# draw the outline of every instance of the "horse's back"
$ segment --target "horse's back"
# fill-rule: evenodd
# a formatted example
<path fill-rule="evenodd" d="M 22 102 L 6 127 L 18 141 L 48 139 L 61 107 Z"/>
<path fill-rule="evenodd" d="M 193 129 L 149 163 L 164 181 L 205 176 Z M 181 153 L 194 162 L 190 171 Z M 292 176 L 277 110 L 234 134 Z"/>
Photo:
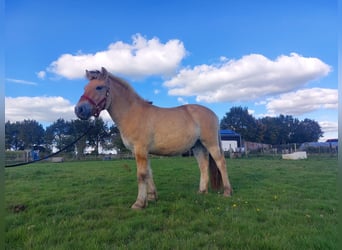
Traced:
<path fill-rule="evenodd" d="M 153 107 L 156 108 L 152 110 L 152 115 L 156 116 L 156 119 L 166 121 L 170 125 L 184 126 L 189 125 L 199 127 L 208 126 L 212 127 L 213 126 L 218 127 L 218 119 L 215 113 L 211 110 L 201 105 L 193 104 L 188 104 L 172 108 L 165 108 Z"/>
<path fill-rule="evenodd" d="M 209 109 L 200 105 L 189 104 L 173 108 L 161 108 L 153 106 L 149 112 L 151 129 L 151 148 L 152 153 L 161 154 L 178 154 L 190 149 L 198 140 L 207 140 L 210 138 L 217 138 L 218 120 L 215 114 Z"/>

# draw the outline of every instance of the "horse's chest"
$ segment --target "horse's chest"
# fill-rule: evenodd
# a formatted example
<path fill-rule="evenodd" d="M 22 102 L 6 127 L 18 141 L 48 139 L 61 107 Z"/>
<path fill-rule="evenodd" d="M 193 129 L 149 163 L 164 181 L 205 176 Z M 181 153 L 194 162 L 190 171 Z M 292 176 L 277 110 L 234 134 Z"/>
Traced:
<path fill-rule="evenodd" d="M 130 141 L 132 140 L 130 140 L 126 137 L 122 135 L 121 136 L 122 140 L 124 145 L 125 145 L 125 147 L 131 150 L 133 150 L 133 143 Z"/>

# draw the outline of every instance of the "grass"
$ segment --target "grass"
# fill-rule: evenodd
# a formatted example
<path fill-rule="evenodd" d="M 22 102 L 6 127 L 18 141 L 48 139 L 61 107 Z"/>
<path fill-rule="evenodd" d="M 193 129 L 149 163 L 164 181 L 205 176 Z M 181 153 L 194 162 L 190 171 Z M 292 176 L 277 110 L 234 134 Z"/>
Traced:
<path fill-rule="evenodd" d="M 140 211 L 134 211 L 129 208 L 136 198 L 137 188 L 134 160 L 51 163 L 42 163 L 5 170 L 5 200 L 7 211 L 5 219 L 5 249 L 242 249 L 337 249 L 337 192 L 336 188 L 337 170 L 337 158 L 319 158 L 296 161 L 288 161 L 270 158 L 258 158 L 227 160 L 228 169 L 235 194 L 227 199 L 211 190 L 206 196 L 197 194 L 199 182 L 199 171 L 194 158 L 174 158 L 152 158 L 152 167 L 159 197 L 157 202 L 150 203 L 147 209 Z M 16 205 L 25 205 L 20 211 L 14 211 Z"/>

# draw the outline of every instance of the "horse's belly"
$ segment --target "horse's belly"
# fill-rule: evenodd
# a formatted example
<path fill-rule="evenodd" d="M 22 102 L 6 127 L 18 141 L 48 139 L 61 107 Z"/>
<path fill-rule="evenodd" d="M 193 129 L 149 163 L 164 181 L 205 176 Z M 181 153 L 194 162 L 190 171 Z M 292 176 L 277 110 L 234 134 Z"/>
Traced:
<path fill-rule="evenodd" d="M 197 137 L 189 137 L 184 136 L 176 137 L 165 136 L 162 140 L 158 140 L 153 142 L 150 148 L 150 153 L 158 155 L 177 155 L 185 152 L 192 148 L 198 139 Z"/>
<path fill-rule="evenodd" d="M 173 148 L 169 147 L 163 147 L 155 148 L 151 149 L 149 153 L 156 155 L 165 156 L 172 156 L 179 155 L 191 149 L 192 147 L 195 143 L 194 142 L 191 146 L 185 147 L 184 146 L 182 147 Z"/>

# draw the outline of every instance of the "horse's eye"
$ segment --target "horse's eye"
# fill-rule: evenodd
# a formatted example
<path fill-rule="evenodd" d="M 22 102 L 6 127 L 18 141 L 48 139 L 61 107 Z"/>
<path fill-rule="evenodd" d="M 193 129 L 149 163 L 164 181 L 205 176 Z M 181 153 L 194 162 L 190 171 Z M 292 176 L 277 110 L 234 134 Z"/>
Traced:
<path fill-rule="evenodd" d="M 98 86 L 97 85 L 96 90 L 102 90 L 103 88 L 103 86 Z"/>

